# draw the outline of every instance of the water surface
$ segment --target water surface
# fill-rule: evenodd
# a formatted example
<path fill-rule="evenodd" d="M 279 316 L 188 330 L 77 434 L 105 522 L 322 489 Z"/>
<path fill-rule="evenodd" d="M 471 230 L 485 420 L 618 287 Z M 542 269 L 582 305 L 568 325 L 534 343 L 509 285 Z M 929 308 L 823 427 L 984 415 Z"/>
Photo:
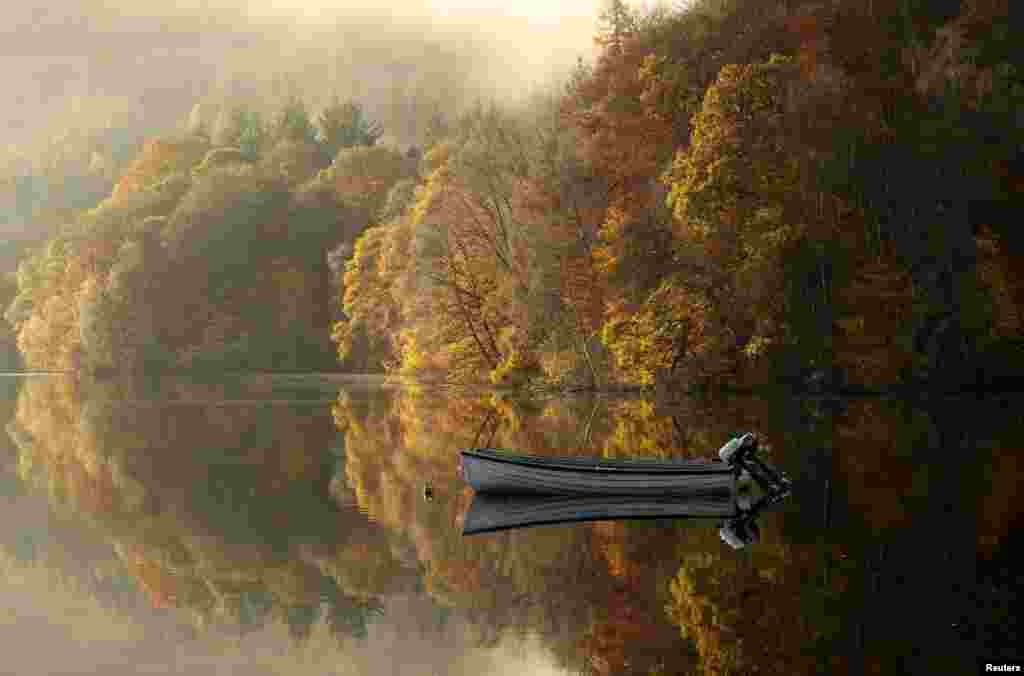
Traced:
<path fill-rule="evenodd" d="M 1006 547 L 1021 518 L 1015 491 L 1022 474 L 1019 399 L 840 400 L 776 397 L 666 400 L 609 396 L 526 400 L 502 392 L 423 387 L 368 378 L 252 375 L 211 383 L 169 378 L 85 385 L 62 376 L 0 377 L 0 418 L 9 433 L 0 437 L 0 599 L 5 668 L 19 674 L 518 674 L 975 673 L 977 657 L 1011 656 L 1019 637 L 1010 616 L 1018 581 Z M 712 458 L 720 443 L 742 431 L 756 431 L 768 458 L 795 479 L 794 496 L 761 519 L 761 542 L 737 552 L 720 542 L 714 519 L 579 523 L 462 537 L 460 523 L 473 495 L 455 473 L 458 449 L 483 444 L 527 453 Z"/>

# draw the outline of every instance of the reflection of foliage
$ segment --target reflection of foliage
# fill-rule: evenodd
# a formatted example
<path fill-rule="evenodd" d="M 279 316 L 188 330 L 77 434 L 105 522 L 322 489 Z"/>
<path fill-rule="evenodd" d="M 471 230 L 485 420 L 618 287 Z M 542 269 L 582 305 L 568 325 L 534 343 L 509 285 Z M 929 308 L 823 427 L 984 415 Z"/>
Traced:
<path fill-rule="evenodd" d="M 841 609 L 838 601 L 847 578 L 842 574 L 833 574 L 829 587 L 824 589 L 810 588 L 806 581 L 813 578 L 821 562 L 814 547 L 791 548 L 779 545 L 759 546 L 749 564 L 731 555 L 694 554 L 687 557 L 670 586 L 671 598 L 666 610 L 670 618 L 678 624 L 684 637 L 693 641 L 701 659 L 701 674 L 742 674 L 758 668 L 774 672 L 784 663 L 787 673 L 801 674 L 820 673 L 815 644 L 829 640 L 840 628 Z"/>
<path fill-rule="evenodd" d="M 252 395 L 242 384 L 181 385 L 154 398 L 121 383 L 87 387 L 53 379 L 27 382 L 19 398 L 14 431 L 21 476 L 60 513 L 89 521 L 115 545 L 111 570 L 127 570 L 153 605 L 181 608 L 199 625 L 228 625 L 244 632 L 270 627 L 305 646 L 364 638 L 386 609 L 388 623 L 411 620 L 426 637 L 459 630 L 481 646 L 496 646 L 510 635 L 539 634 L 562 666 L 595 674 L 745 673 L 788 665 L 789 673 L 850 673 L 842 647 L 845 629 L 837 620 L 858 610 L 871 582 L 864 565 L 848 552 L 863 540 L 892 532 L 935 501 L 903 498 L 943 480 L 933 462 L 924 476 L 902 455 L 926 445 L 927 416 L 904 417 L 888 403 L 852 402 L 835 437 L 833 476 L 853 514 L 839 546 L 806 540 L 808 515 L 767 514 L 762 522 L 762 542 L 737 555 L 719 543 L 714 529 L 693 522 L 611 523 L 533 529 L 462 539 L 458 523 L 472 496 L 455 473 L 456 450 L 479 443 L 527 452 L 706 457 L 738 428 L 762 430 L 764 454 L 788 468 L 804 461 L 814 437 L 759 400 L 656 402 L 642 400 L 534 402 L 480 392 L 441 397 L 427 388 L 344 390 L 333 407 L 333 425 L 325 410 L 306 407 L 228 403 Z M 894 485 L 873 485 L 864 478 L 883 465 L 893 471 Z M 977 518 L 1013 518 L 990 498 Z M 397 599 L 412 599 L 409 613 L 391 611 Z M 372 521 L 336 505 L 353 501 Z M 425 480 L 434 488 L 434 501 L 422 499 Z M 997 528 L 984 537 L 1005 537 Z"/>
<path fill-rule="evenodd" d="M 929 499 L 928 464 L 894 463 L 888 462 L 906 449 L 926 447 L 927 443 L 927 420 L 920 415 L 911 420 L 899 419 L 886 407 L 860 402 L 851 402 L 836 426 L 836 442 L 858 448 L 857 454 L 843 454 L 839 456 L 851 506 L 861 514 L 866 522 L 878 530 L 885 530 L 907 524 L 915 504 L 923 504 Z M 878 471 L 881 466 L 888 466 L 884 472 Z"/>
<path fill-rule="evenodd" d="M 257 406 L 224 408 L 179 402 L 166 405 L 123 401 L 134 394 L 121 385 L 90 388 L 84 402 L 76 388 L 57 380 L 29 382 L 22 392 L 14 428 L 19 448 L 19 473 L 28 483 L 46 494 L 57 513 L 91 522 L 114 543 L 117 555 L 155 605 L 185 608 L 200 625 L 225 622 L 253 628 L 269 622 L 284 622 L 295 640 L 307 639 L 315 625 L 325 623 L 338 638 L 366 636 L 365 626 L 381 613 L 373 595 L 388 588 L 387 575 L 398 576 L 398 571 L 381 565 L 390 547 L 354 512 L 339 512 L 327 490 L 335 459 L 328 448 L 335 434 L 326 410 L 317 415 L 307 408 Z M 192 396 L 224 396 L 224 388 L 212 386 L 191 391 Z M 380 573 L 373 579 L 347 569 L 360 567 Z"/>
<path fill-rule="evenodd" d="M 427 391 L 407 390 L 394 395 L 376 394 L 370 398 L 343 393 L 334 409 L 336 424 L 345 433 L 346 473 L 361 506 L 373 519 L 408 537 L 425 572 L 424 587 L 440 606 L 464 611 L 478 627 L 480 642 L 490 644 L 511 628 L 552 636 L 567 621 L 576 628 L 551 644 L 561 660 L 576 669 L 581 662 L 596 673 L 645 673 L 648 668 L 677 666 L 686 642 L 643 608 L 661 594 L 653 582 L 663 577 L 650 548 L 665 547 L 666 539 L 642 537 L 641 532 L 597 523 L 594 527 L 535 529 L 489 537 L 462 539 L 458 533 L 459 516 L 468 506 L 470 493 L 454 473 L 455 450 L 481 443 L 539 454 L 565 452 L 591 453 L 602 448 L 614 455 L 680 456 L 677 429 L 670 416 L 657 414 L 650 402 L 615 402 L 602 406 L 598 416 L 592 405 L 554 401 L 543 406 L 496 396 L 465 394 L 439 401 Z M 694 425 L 684 442 L 725 436 L 719 431 L 703 432 Z M 432 483 L 436 499 L 428 504 L 421 498 L 423 481 Z M 693 420 L 708 424 L 704 411 L 694 411 Z"/>
<path fill-rule="evenodd" d="M 0 318 L 0 370 L 12 370 L 18 367 L 19 361 L 15 335 L 7 322 Z M 6 310 L 16 296 L 18 289 L 15 275 L 0 271 L 0 309 Z"/>
<path fill-rule="evenodd" d="M 851 403 L 836 438 L 827 424 L 812 434 L 781 415 L 810 416 L 804 404 L 780 413 L 759 401 L 687 401 L 673 405 L 637 400 L 594 402 L 551 401 L 541 405 L 499 396 L 464 393 L 441 400 L 425 389 L 362 396 L 344 392 L 334 409 L 336 423 L 345 436 L 347 483 L 355 490 L 360 507 L 380 523 L 412 541 L 427 591 L 440 606 L 463 612 L 476 626 L 477 640 L 488 646 L 509 630 L 545 634 L 562 664 L 594 673 L 687 673 L 749 673 L 756 667 L 775 673 L 783 663 L 791 673 L 848 673 L 852 663 L 844 646 L 846 626 L 838 620 L 859 609 L 866 582 L 863 565 L 847 552 L 858 541 L 900 527 L 910 515 L 927 508 L 919 464 L 897 461 L 909 449 L 922 448 L 925 419 L 917 417 L 911 425 L 894 408 L 874 402 Z M 832 482 L 841 486 L 856 519 L 841 548 L 827 543 L 805 544 L 806 526 L 816 515 L 766 515 L 761 524 L 762 543 L 737 556 L 720 543 L 713 528 L 668 524 L 601 523 L 573 528 L 539 528 L 468 539 L 458 537 L 459 519 L 471 496 L 454 472 L 455 450 L 479 443 L 536 454 L 605 453 L 611 456 L 710 457 L 721 441 L 744 429 L 760 431 L 764 456 L 789 469 L 812 459 L 818 444 L 835 442 Z M 897 483 L 864 482 L 886 465 Z M 433 484 L 435 500 L 428 503 L 421 498 L 424 480 Z M 778 540 L 784 524 L 796 541 L 787 545 Z M 568 635 L 555 633 L 568 617 L 574 628 Z M 671 626 L 647 609 L 664 607 Z M 871 455 L 877 445 L 886 457 Z"/>
<path fill-rule="evenodd" d="M 381 606 L 372 602 L 360 602 L 351 600 L 347 603 L 336 603 L 332 605 L 327 620 L 333 631 L 338 634 L 351 636 L 357 639 L 362 639 L 366 638 L 369 624 L 383 617 L 384 612 Z"/>

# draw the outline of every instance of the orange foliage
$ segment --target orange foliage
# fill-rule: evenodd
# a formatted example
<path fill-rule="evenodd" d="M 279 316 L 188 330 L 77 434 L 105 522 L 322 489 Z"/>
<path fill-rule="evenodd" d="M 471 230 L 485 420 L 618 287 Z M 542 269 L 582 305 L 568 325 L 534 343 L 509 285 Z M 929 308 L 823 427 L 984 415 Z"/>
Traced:
<path fill-rule="evenodd" d="M 628 210 L 640 209 L 650 203 L 650 178 L 656 175 L 671 152 L 671 129 L 667 123 L 653 118 L 640 102 L 647 85 L 641 76 L 641 68 L 652 49 L 636 37 L 624 41 L 622 51 L 606 51 L 600 56 L 592 77 L 581 82 L 577 95 L 583 105 L 577 108 L 566 104 L 563 113 L 574 126 L 580 130 L 583 141 L 580 154 L 600 173 L 609 179 L 613 193 L 620 205 Z M 639 203 L 625 198 L 644 194 L 649 198 Z"/>
<path fill-rule="evenodd" d="M 121 202 L 130 195 L 142 191 L 173 171 L 185 170 L 201 160 L 207 144 L 197 138 L 190 138 L 179 141 L 171 141 L 163 139 L 152 139 L 146 142 L 140 155 L 129 167 L 115 186 L 112 195 L 112 200 L 116 203 Z"/>
<path fill-rule="evenodd" d="M 562 112 L 567 122 L 575 127 L 581 140 L 579 155 L 609 186 L 609 207 L 601 219 L 600 241 L 595 243 L 594 264 L 606 277 L 615 274 L 620 268 L 625 256 L 630 255 L 628 274 L 642 279 L 657 274 L 657 265 L 644 265 L 638 261 L 667 254 L 658 243 L 663 237 L 655 232 L 664 228 L 651 217 L 650 210 L 659 208 L 663 193 L 656 179 L 673 150 L 673 132 L 670 120 L 656 114 L 644 95 L 650 86 L 642 70 L 647 57 L 653 55 L 653 49 L 636 36 L 624 40 L 622 50 L 606 50 L 599 58 L 592 76 L 579 82 L 573 96 L 566 100 Z M 581 299 L 584 307 L 591 307 L 598 299 Z"/>
<path fill-rule="evenodd" d="M 813 589 L 807 582 L 818 575 L 821 563 L 818 548 L 809 546 L 795 547 L 761 544 L 752 561 L 737 558 L 715 557 L 698 564 L 685 563 L 671 586 L 672 601 L 667 610 L 685 635 L 693 640 L 700 657 L 700 667 L 697 673 L 707 676 L 754 673 L 789 674 L 821 674 L 813 646 L 821 631 L 814 618 L 807 615 L 803 604 L 808 593 L 822 593 L 821 589 Z M 834 593 L 844 592 L 847 578 L 837 574 L 832 576 L 829 589 Z M 832 659 L 830 674 L 846 674 L 848 666 L 839 659 Z"/>

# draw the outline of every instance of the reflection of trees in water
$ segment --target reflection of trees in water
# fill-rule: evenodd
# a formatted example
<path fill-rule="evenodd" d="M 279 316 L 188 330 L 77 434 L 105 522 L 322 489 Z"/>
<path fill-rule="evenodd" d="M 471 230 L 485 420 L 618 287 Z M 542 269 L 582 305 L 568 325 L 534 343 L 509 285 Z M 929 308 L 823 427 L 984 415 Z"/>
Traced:
<path fill-rule="evenodd" d="M 359 505 L 377 521 L 411 539 L 424 572 L 426 589 L 440 603 L 465 613 L 480 644 L 493 645 L 504 636 L 538 634 L 563 665 L 598 673 L 684 673 L 696 664 L 701 674 L 741 673 L 757 667 L 772 673 L 784 663 L 788 673 L 854 673 L 861 669 L 898 668 L 899 656 L 929 641 L 921 630 L 903 631 L 886 619 L 893 598 L 904 598 L 900 623 L 909 624 L 925 599 L 914 592 L 875 592 L 878 542 L 906 538 L 909 529 L 958 509 L 962 514 L 946 524 L 956 531 L 957 560 L 975 557 L 974 516 L 980 497 L 972 475 L 954 468 L 979 452 L 977 438 L 951 435 L 952 414 L 864 399 L 836 406 L 820 401 L 690 400 L 674 404 L 641 400 L 604 402 L 570 401 L 525 404 L 490 395 L 442 397 L 410 391 L 386 394 L 364 402 L 343 393 L 334 412 L 345 438 L 347 479 L 358 495 Z M 684 524 L 609 524 L 533 529 L 462 539 L 458 521 L 471 496 L 455 472 L 457 449 L 482 444 L 536 454 L 575 453 L 707 457 L 724 438 L 748 428 L 760 432 L 766 455 L 793 473 L 801 489 L 794 508 L 762 519 L 763 544 L 739 555 L 722 547 L 714 530 Z M 925 575 L 939 543 L 912 538 L 897 574 L 907 580 L 913 573 L 941 591 L 953 580 L 967 587 L 974 573 L 961 564 L 935 567 L 944 572 Z M 1004 489 L 998 498 L 985 497 L 981 508 L 1003 524 L 1009 493 Z M 992 525 L 978 532 L 982 543 L 1005 537 L 1006 525 Z M 947 643 L 944 660 L 968 654 L 963 641 Z M 434 502 L 421 499 L 425 480 L 434 487 Z M 967 505 L 937 499 L 937 495 L 959 496 Z M 961 609 L 963 594 L 952 594 L 949 604 Z M 1013 468 L 1016 461 L 997 459 L 998 467 Z"/>
<path fill-rule="evenodd" d="M 88 522 L 113 543 L 118 558 L 156 606 L 173 606 L 189 610 L 199 625 L 224 624 L 253 629 L 271 621 L 286 624 L 293 639 L 309 637 L 313 624 L 325 624 L 338 638 L 366 636 L 366 626 L 380 616 L 381 605 L 375 598 L 401 582 L 401 575 L 381 576 L 395 568 L 378 565 L 390 558 L 390 543 L 357 512 L 338 510 L 328 490 L 336 459 L 330 449 L 338 433 L 323 407 L 280 405 L 189 404 L 189 397 L 207 400 L 202 389 L 175 395 L 173 401 L 140 399 L 130 386 L 108 384 L 83 391 L 67 380 L 26 381 L 12 428 L 18 444 L 18 468 L 22 479 L 45 496 L 58 514 Z"/>
<path fill-rule="evenodd" d="M 19 473 L 55 510 L 95 525 L 116 546 L 107 559 L 130 571 L 152 602 L 188 609 L 200 624 L 230 625 L 245 634 L 270 625 L 300 641 L 369 637 L 372 624 L 404 598 L 400 617 L 386 616 L 387 630 L 493 647 L 512 637 L 535 636 L 567 668 L 598 673 L 728 673 L 785 663 L 792 673 L 846 673 L 897 666 L 901 654 L 926 641 L 925 628 L 944 636 L 946 659 L 975 639 L 950 637 L 947 618 L 984 636 L 996 616 L 979 609 L 970 594 L 1006 611 L 1006 600 L 972 586 L 975 551 L 996 558 L 1015 518 L 1012 481 L 1000 477 L 1020 467 L 1012 442 L 1021 432 L 996 411 L 970 410 L 975 420 L 965 433 L 954 428 L 967 408 L 924 409 L 860 400 L 829 413 L 799 401 L 691 400 L 674 404 L 641 400 L 520 402 L 497 396 L 405 391 L 342 392 L 332 412 L 299 404 L 188 404 L 237 396 L 186 387 L 161 404 L 128 390 L 80 390 L 63 380 L 28 381 L 19 397 L 14 432 Z M 762 544 L 738 554 L 721 546 L 714 529 L 689 522 L 604 523 L 514 531 L 463 539 L 458 520 L 472 497 L 456 473 L 457 449 L 480 443 L 526 452 L 709 457 L 724 438 L 747 428 L 760 433 L 768 455 L 798 480 L 792 509 L 762 519 Z M 920 628 L 902 630 L 932 594 L 942 607 Z M 933 556 L 937 545 L 956 554 L 949 559 Z M 422 498 L 426 480 L 433 486 L 433 502 Z M 352 500 L 364 514 L 337 505 Z"/>
<path fill-rule="evenodd" d="M 793 505 L 779 521 L 781 538 L 767 538 L 740 563 L 726 556 L 685 556 L 671 587 L 673 598 L 668 610 L 688 636 L 695 637 L 705 670 L 712 673 L 743 672 L 785 657 L 788 673 L 902 673 L 910 667 L 902 660 L 916 653 L 915 666 L 950 673 L 970 670 L 975 654 L 996 654 L 999 647 L 1017 644 L 995 628 L 1005 625 L 1006 598 L 976 566 L 1003 537 L 1019 510 L 1011 493 L 982 477 L 988 464 L 1014 472 L 1019 456 L 1014 439 L 1020 436 L 1019 422 L 1000 412 L 999 402 L 851 400 L 824 416 L 812 414 L 821 402 L 789 402 L 770 416 L 770 435 L 780 440 L 780 463 L 793 469 L 798 482 Z"/>
<path fill-rule="evenodd" d="M 708 457 L 718 447 L 707 439 L 721 440 L 737 423 L 677 406 L 663 409 L 648 401 L 583 401 L 519 402 L 488 394 L 439 397 L 429 392 L 402 391 L 361 401 L 344 392 L 334 410 L 335 420 L 345 436 L 347 478 L 357 493 L 360 507 L 375 520 L 410 537 L 424 570 L 426 589 L 438 603 L 458 609 L 470 621 L 476 643 L 492 646 L 508 636 L 539 636 L 564 667 L 603 673 L 646 673 L 659 667 L 667 674 L 694 664 L 693 647 L 664 617 L 669 578 L 676 573 L 677 548 L 687 543 L 717 548 L 716 532 L 707 529 L 706 537 L 684 538 L 685 528 L 596 523 L 578 527 L 537 528 L 463 539 L 458 522 L 472 495 L 456 473 L 457 449 L 484 444 L 538 454 L 561 453 Z M 422 485 L 428 480 L 433 487 L 434 501 L 422 500 Z"/>

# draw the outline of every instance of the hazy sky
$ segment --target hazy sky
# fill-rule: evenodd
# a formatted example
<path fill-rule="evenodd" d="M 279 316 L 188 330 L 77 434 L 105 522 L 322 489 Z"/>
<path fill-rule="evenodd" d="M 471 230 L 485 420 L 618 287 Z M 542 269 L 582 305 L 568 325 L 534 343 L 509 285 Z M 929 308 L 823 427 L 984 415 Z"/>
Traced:
<path fill-rule="evenodd" d="M 403 2 L 374 3 L 364 2 L 340 2 L 329 0 L 254 0 L 249 6 L 252 14 L 296 15 L 314 19 L 326 12 L 334 10 L 379 10 L 383 5 L 399 13 L 448 17 L 470 16 L 480 12 L 519 16 L 528 18 L 539 23 L 556 24 L 566 19 L 577 18 L 593 19 L 599 11 L 600 0 L 564 0 L 553 2 L 549 0 L 518 0 L 514 2 L 499 2 L 495 0 L 407 0 Z"/>
<path fill-rule="evenodd" d="M 405 0 L 388 2 L 311 0 L 21 0 L 0 9 L 0 63 L 4 63 L 5 95 L 0 111 L 0 148 L 17 147 L 27 151 L 67 127 L 95 125 L 106 109 L 118 110 L 158 130 L 177 119 L 197 100 L 233 78 L 254 79 L 299 66 L 304 72 L 327 68 L 332 56 L 346 49 L 364 49 L 361 67 L 394 58 L 416 62 L 416 44 L 434 43 L 457 55 L 454 67 L 464 71 L 471 87 L 486 87 L 499 97 L 514 96 L 565 71 L 581 56 L 589 60 L 593 55 L 593 35 L 602 0 L 523 0 L 499 3 L 494 0 Z M 364 81 L 380 77 L 363 74 Z"/>

